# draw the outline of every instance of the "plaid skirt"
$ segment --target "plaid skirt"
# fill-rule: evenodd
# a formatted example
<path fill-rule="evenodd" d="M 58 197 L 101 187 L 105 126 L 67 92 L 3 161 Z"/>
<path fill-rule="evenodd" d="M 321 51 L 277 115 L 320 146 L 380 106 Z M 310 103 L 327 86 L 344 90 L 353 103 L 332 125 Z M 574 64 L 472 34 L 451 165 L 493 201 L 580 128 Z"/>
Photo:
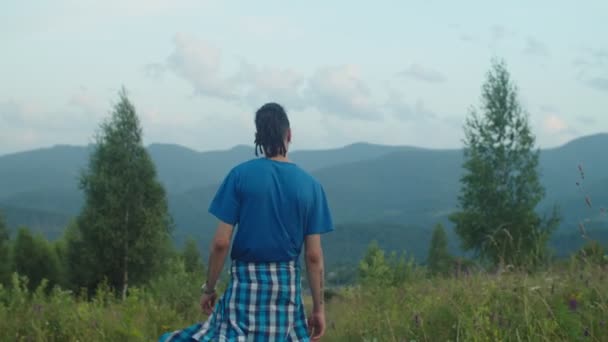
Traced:
<path fill-rule="evenodd" d="M 206 322 L 193 325 L 185 329 L 165 334 L 160 338 L 158 342 L 207 341 L 309 341 L 305 312 L 301 296 L 300 269 L 295 262 L 257 264 L 234 261 L 231 266 L 231 279 L 228 287 Z"/>

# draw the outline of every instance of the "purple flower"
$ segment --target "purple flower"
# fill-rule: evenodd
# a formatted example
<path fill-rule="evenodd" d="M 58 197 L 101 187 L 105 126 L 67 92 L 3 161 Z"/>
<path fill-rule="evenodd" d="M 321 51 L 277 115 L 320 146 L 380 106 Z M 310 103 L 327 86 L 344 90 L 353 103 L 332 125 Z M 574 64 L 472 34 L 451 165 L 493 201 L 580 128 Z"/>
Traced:
<path fill-rule="evenodd" d="M 578 302 L 577 302 L 576 298 L 571 298 L 569 301 L 569 307 L 571 311 L 576 311 L 578 306 Z"/>

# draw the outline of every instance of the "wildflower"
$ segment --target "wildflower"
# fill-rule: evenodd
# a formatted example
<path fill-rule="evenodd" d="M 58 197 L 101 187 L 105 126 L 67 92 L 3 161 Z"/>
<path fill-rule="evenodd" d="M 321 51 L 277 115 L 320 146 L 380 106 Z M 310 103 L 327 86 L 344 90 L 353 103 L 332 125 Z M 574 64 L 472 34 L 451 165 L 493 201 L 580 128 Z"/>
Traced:
<path fill-rule="evenodd" d="M 578 306 L 578 302 L 576 298 L 575 297 L 571 297 L 569 301 L 569 307 L 571 311 L 576 311 Z"/>

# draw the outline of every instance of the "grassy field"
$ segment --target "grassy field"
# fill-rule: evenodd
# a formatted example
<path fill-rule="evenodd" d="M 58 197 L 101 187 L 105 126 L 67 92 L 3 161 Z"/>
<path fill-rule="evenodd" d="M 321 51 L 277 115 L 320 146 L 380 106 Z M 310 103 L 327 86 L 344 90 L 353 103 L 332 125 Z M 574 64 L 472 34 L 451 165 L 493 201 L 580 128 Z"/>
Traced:
<path fill-rule="evenodd" d="M 328 330 L 325 341 L 608 341 L 608 270 L 595 266 L 584 266 L 573 262 L 557 270 L 530 275 L 514 272 L 493 275 L 480 273 L 458 278 L 430 279 L 422 277 L 395 287 L 372 286 L 344 288 L 332 294 L 327 304 Z M 33 294 L 28 293 L 16 278 L 11 289 L 0 289 L 0 341 L 155 341 L 163 332 L 187 326 L 203 318 L 197 308 L 199 281 L 194 277 L 182 274 L 157 280 L 144 289 L 132 289 L 131 294 L 125 302 L 117 301 L 109 291 L 101 289 L 92 299 L 59 290 L 46 291 L 41 288 Z"/>

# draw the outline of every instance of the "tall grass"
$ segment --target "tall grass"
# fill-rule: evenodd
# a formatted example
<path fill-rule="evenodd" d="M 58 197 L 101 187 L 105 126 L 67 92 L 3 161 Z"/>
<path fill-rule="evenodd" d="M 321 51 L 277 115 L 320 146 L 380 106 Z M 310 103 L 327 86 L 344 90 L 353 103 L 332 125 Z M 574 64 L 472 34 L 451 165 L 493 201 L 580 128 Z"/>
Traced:
<path fill-rule="evenodd" d="M 14 276 L 12 287 L 8 289 L 0 287 L 0 341 L 154 341 L 163 333 L 176 327 L 186 326 L 203 318 L 198 309 L 198 299 L 200 279 L 189 275 L 179 275 L 175 277 L 164 277 L 153 282 L 144 289 L 131 288 L 125 301 L 118 300 L 116 294 L 103 286 L 98 289 L 94 297 L 89 298 L 56 288 L 49 291 L 45 288 L 46 283 L 41 284 L 34 293 L 28 293 L 26 280 Z"/>
<path fill-rule="evenodd" d="M 531 275 L 517 272 L 495 274 L 479 273 L 456 278 L 426 278 L 410 279 L 396 286 L 372 286 L 343 288 L 337 292 L 327 304 L 328 329 L 325 341 L 608 341 L 608 277 L 606 268 L 574 259 L 554 270 Z M 0 288 L 0 341 L 154 341 L 164 332 L 185 327 L 203 318 L 198 307 L 200 277 L 179 273 L 158 279 L 144 288 L 132 289 L 127 300 L 121 301 L 107 288 L 101 287 L 93 298 L 88 298 L 58 289 L 45 291 L 44 284 L 33 293 L 28 293 L 25 281 L 14 276 L 11 288 Z"/>
<path fill-rule="evenodd" d="M 438 279 L 424 279 L 400 286 L 388 288 L 354 288 L 343 292 L 341 297 L 329 306 L 330 327 L 328 341 L 580 341 L 608 341 L 608 287 L 606 269 L 592 265 L 581 266 L 580 262 L 574 260 L 565 270 L 529 275 L 525 273 L 503 273 L 499 275 L 480 273 L 460 278 Z"/>

